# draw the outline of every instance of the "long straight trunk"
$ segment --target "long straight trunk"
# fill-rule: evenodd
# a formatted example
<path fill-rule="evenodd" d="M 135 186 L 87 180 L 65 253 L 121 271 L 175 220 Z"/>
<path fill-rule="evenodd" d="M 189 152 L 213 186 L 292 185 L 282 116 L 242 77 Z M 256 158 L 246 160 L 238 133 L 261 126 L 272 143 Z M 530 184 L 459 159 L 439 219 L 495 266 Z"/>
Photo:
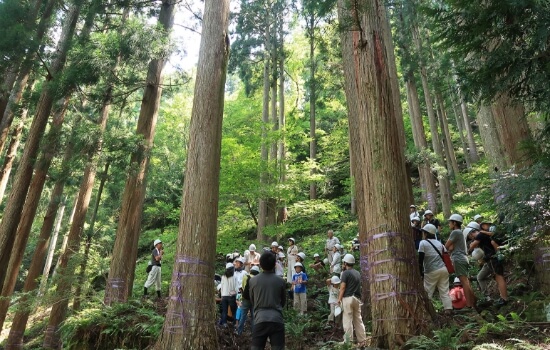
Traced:
<path fill-rule="evenodd" d="M 206 0 L 191 122 L 188 154 L 177 247 L 173 269 L 167 312 L 162 332 L 155 347 L 158 350 L 186 349 L 193 350 L 218 348 L 215 321 L 216 314 L 213 293 L 205 292 L 212 289 L 211 277 L 215 271 L 215 255 L 217 228 L 220 161 L 225 82 L 229 50 L 228 42 L 229 0 Z"/>
<path fill-rule="evenodd" d="M 464 188 L 464 185 L 462 181 L 460 172 L 456 158 L 456 154 L 454 148 L 451 137 L 448 123 L 448 119 L 443 97 L 440 92 L 436 94 L 436 99 L 439 106 L 440 114 L 440 120 L 445 138 L 445 145 L 447 149 L 448 156 L 447 160 L 451 165 L 453 171 L 453 175 L 455 179 L 458 192 L 463 192 Z"/>
<path fill-rule="evenodd" d="M 40 99 L 37 106 L 36 113 L 27 138 L 24 151 L 16 173 L 14 184 L 0 225 L 0 266 L 7 266 L 11 255 L 11 251 L 14 243 L 16 230 L 20 220 L 22 210 L 32 176 L 35 161 L 39 147 L 52 107 L 55 93 L 51 83 L 59 74 L 63 70 L 82 4 L 84 0 L 75 0 L 67 15 L 58 46 L 57 55 L 52 64 L 49 71 L 52 74 L 47 76 Z M 0 269 L 0 283 L 2 287 L 5 276 L 5 269 Z"/>
<path fill-rule="evenodd" d="M 60 0 L 49 0 L 46 5 L 43 12 L 39 23 L 36 30 L 34 38 L 35 46 L 30 49 L 21 66 L 17 73 L 15 83 L 11 83 L 11 93 L 9 99 L 6 103 L 5 109 L 0 107 L 0 116 L 2 116 L 0 123 L 0 154 L 4 148 L 8 133 L 14 117 L 16 113 L 16 109 L 22 98 L 24 89 L 28 82 L 29 77 L 38 56 L 38 47 L 42 42 L 46 33 L 50 26 L 50 17 Z M 39 11 L 36 7 L 34 11 Z M 34 17 L 37 17 L 35 12 Z M 3 103 L 0 100 L 0 105 Z"/>
<path fill-rule="evenodd" d="M 446 169 L 445 162 L 443 156 L 443 149 L 440 141 L 437 120 L 429 86 L 427 70 L 422 60 L 420 60 L 420 69 L 421 79 L 430 127 L 432 142 L 432 146 L 437 158 L 439 167 L 438 176 L 440 188 L 439 190 L 444 216 L 449 217 L 451 213 L 450 181 Z M 419 35 L 417 26 L 412 29 L 414 41 L 418 52 L 422 52 L 422 41 Z"/>
<path fill-rule="evenodd" d="M 131 156 L 130 163 L 131 171 L 128 176 L 123 194 L 120 214 L 105 295 L 105 303 L 109 305 L 115 302 L 126 302 L 131 295 L 134 279 L 138 244 L 146 187 L 146 178 L 149 161 L 154 138 L 162 89 L 162 74 L 167 58 L 163 57 L 150 61 L 147 75 L 147 82 L 142 101 L 136 134 L 143 138 Z M 169 37 L 173 24 L 177 3 L 171 0 L 162 0 L 158 23 L 164 29 L 164 35 Z"/>
<path fill-rule="evenodd" d="M 421 285 L 421 281 L 417 268 L 414 247 L 410 238 L 407 208 L 409 204 L 404 194 L 407 190 L 404 152 L 399 137 L 394 94 L 399 94 L 391 80 L 394 76 L 391 71 L 386 40 L 390 37 L 384 4 L 362 0 L 355 2 L 351 9 L 347 1 L 341 0 L 337 3 L 340 23 L 352 23 L 350 28 L 346 28 L 342 33 L 342 43 L 345 86 L 349 116 L 350 143 L 353 148 L 353 170 L 356 187 L 358 217 L 361 247 L 361 270 L 364 278 L 371 282 L 370 295 L 372 310 L 373 329 L 372 334 L 373 346 L 392 349 L 398 349 L 413 335 L 428 331 L 424 320 L 430 319 L 429 311 L 432 307 Z M 410 307 L 403 308 L 404 303 Z M 415 292 L 399 292 L 411 290 Z"/>
<path fill-rule="evenodd" d="M 464 95 L 457 84 L 458 89 L 458 93 L 460 102 L 460 107 L 464 125 L 465 130 L 467 135 L 469 150 L 469 156 L 473 164 L 479 161 L 479 156 L 476 143 L 475 142 L 473 131 L 470 122 L 468 114 L 468 110 Z"/>
<path fill-rule="evenodd" d="M 12 168 L 16 158 L 21 139 L 23 129 L 28 115 L 29 105 L 30 102 L 26 102 L 25 107 L 21 111 L 20 119 L 19 123 L 15 129 L 13 130 L 11 140 L 7 150 L 2 169 L 0 172 L 0 203 L 2 203 L 7 186 L 10 176 Z M 31 92 L 33 83 L 30 83 L 28 91 Z"/>
<path fill-rule="evenodd" d="M 65 98 L 55 115 L 52 125 L 45 139 L 43 153 L 37 163 L 34 175 L 31 182 L 26 200 L 21 213 L 21 221 L 18 226 L 16 231 L 15 240 L 11 253 L 11 257 L 8 264 L 5 278 L 0 296 L 0 325 L 2 325 L 8 310 L 9 304 L 9 297 L 13 293 L 32 226 L 38 207 L 40 198 L 45 184 L 49 167 L 52 161 L 59 143 L 59 139 L 62 125 L 68 106 L 69 98 Z"/>
<path fill-rule="evenodd" d="M 73 305 L 73 310 L 76 311 L 80 310 L 82 289 L 84 282 L 91 245 L 92 240 L 94 235 L 94 230 L 98 211 L 101 198 L 105 183 L 107 179 L 110 162 L 106 161 L 104 169 L 101 178 L 100 184 L 98 188 L 97 196 L 87 232 L 85 246 L 84 255 L 80 265 L 80 269 L 77 283 L 75 293 Z"/>
<path fill-rule="evenodd" d="M 273 135 L 275 137 L 279 128 L 278 124 L 277 103 L 278 98 L 277 94 L 278 88 L 277 82 L 278 76 L 278 67 L 277 63 L 278 59 L 278 51 L 277 53 L 278 46 L 276 32 L 277 34 L 277 26 L 275 23 L 272 27 L 272 39 L 271 54 L 272 58 L 271 73 L 271 122 Z M 269 182 L 271 186 L 275 185 L 278 181 L 277 174 L 277 150 L 278 142 L 276 138 L 271 141 L 270 149 L 269 162 L 270 175 L 269 178 Z M 267 203 L 267 212 L 266 225 L 276 225 L 277 203 L 277 199 L 273 197 L 269 197 Z"/>
<path fill-rule="evenodd" d="M 266 46 L 264 56 L 263 89 L 263 93 L 262 128 L 262 135 L 261 154 L 262 170 L 260 176 L 260 194 L 258 214 L 257 240 L 264 241 L 266 237 L 263 232 L 267 222 L 268 206 L 266 196 L 263 191 L 268 185 L 269 180 L 267 168 L 269 159 L 268 138 L 269 113 L 270 89 L 270 68 L 271 64 L 269 56 L 270 29 L 269 24 L 266 28 L 265 32 L 266 40 L 265 38 Z"/>
<path fill-rule="evenodd" d="M 484 151 L 491 168 L 489 173 L 492 174 L 500 170 L 507 169 L 507 166 L 503 149 L 499 137 L 497 128 L 491 107 L 486 104 L 482 104 L 477 114 L 477 120 L 479 127 L 480 134 Z"/>
<path fill-rule="evenodd" d="M 278 146 L 278 152 L 277 159 L 278 163 L 279 181 L 283 185 L 286 181 L 286 140 L 285 136 L 286 130 L 285 103 L 285 85 L 284 64 L 285 60 L 284 49 L 284 22 L 282 18 L 279 23 L 279 39 L 280 43 L 279 52 L 279 90 L 278 88 L 279 96 L 279 118 L 278 120 L 280 132 L 280 136 Z M 281 223 L 286 221 L 286 203 L 283 201 L 279 201 L 278 208 L 277 222 Z"/>
<path fill-rule="evenodd" d="M 422 119 L 420 105 L 417 88 L 414 75 L 411 71 L 406 78 L 406 88 L 411 121 L 413 128 L 413 135 L 416 146 L 421 153 L 425 153 L 428 148 L 424 127 Z M 435 184 L 435 180 L 431 170 L 431 164 L 429 158 L 423 155 L 423 159 L 419 165 L 419 171 L 422 181 L 423 179 L 422 188 L 425 199 L 428 203 L 428 207 L 434 212 L 438 211 L 436 187 Z"/>
<path fill-rule="evenodd" d="M 470 155 L 466 138 L 464 135 L 464 127 L 462 118 L 461 114 L 459 110 L 460 106 L 455 103 L 452 91 L 450 95 L 451 99 L 451 103 L 453 112 L 459 133 L 460 139 L 461 144 L 463 149 L 464 159 L 466 163 L 467 169 L 471 169 L 472 163 Z"/>
<path fill-rule="evenodd" d="M 309 55 L 310 65 L 310 80 L 309 84 L 310 96 L 309 104 L 310 110 L 310 161 L 316 164 L 316 151 L 317 147 L 316 132 L 316 81 L 315 42 L 314 30 L 315 22 L 315 15 L 313 10 L 309 22 L 309 41 L 310 51 Z M 317 188 L 315 182 L 311 182 L 310 185 L 309 195 L 310 199 L 317 199 Z M 311 169 L 311 175 L 315 175 L 315 169 Z"/>

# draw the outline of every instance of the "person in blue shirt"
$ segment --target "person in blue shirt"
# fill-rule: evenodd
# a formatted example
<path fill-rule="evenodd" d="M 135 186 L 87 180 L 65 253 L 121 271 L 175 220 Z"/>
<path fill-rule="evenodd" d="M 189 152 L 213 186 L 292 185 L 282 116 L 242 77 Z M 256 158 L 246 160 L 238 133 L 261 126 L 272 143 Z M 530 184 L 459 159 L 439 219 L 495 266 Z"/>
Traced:
<path fill-rule="evenodd" d="M 303 267 L 302 263 L 298 262 L 294 266 L 296 272 L 293 276 L 293 282 L 292 282 L 294 294 L 294 306 L 295 310 L 299 312 L 300 315 L 304 315 L 307 310 L 306 287 L 308 279 L 307 274 L 302 271 Z"/>

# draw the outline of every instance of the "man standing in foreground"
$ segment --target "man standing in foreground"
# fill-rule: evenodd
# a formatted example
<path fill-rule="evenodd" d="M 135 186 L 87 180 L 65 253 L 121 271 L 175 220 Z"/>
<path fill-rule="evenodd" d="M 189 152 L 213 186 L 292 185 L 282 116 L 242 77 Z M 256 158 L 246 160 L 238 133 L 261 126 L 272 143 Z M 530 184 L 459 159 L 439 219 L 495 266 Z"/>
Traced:
<path fill-rule="evenodd" d="M 144 296 L 148 296 L 148 288 L 155 284 L 155 286 L 158 298 L 161 298 L 161 262 L 163 254 L 162 246 L 162 242 L 159 238 L 154 241 L 155 248 L 152 251 L 152 256 L 150 264 L 153 265 L 148 275 L 147 281 L 145 282 L 144 289 Z"/>
<path fill-rule="evenodd" d="M 362 347 L 366 346 L 366 342 L 367 340 L 364 326 L 361 315 L 361 276 L 359 272 L 353 268 L 355 261 L 354 255 L 346 254 L 342 260 L 344 264 L 344 270 L 341 275 L 341 282 L 338 300 L 338 304 L 343 310 L 344 342 L 348 339 L 352 343 L 354 330 L 356 334 L 358 346 Z"/>
<path fill-rule="evenodd" d="M 269 338 L 272 350 L 281 350 L 285 348 L 285 335 L 283 313 L 283 308 L 286 302 L 286 284 L 284 279 L 275 275 L 276 255 L 270 252 L 264 252 L 260 258 L 260 266 L 263 270 L 263 272 L 249 281 L 250 295 L 250 300 L 253 306 L 254 312 L 254 325 L 252 333 L 251 350 L 259 350 L 264 349 L 268 338 Z"/>

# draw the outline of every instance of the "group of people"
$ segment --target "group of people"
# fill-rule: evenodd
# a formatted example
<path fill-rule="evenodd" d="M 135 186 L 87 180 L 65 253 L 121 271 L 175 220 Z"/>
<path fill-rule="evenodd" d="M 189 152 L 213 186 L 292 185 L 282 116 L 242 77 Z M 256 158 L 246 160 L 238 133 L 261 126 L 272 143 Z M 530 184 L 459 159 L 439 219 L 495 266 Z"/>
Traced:
<path fill-rule="evenodd" d="M 251 349 L 263 349 L 269 337 L 271 349 L 284 349 L 284 323 L 282 311 L 289 297 L 293 298 L 294 308 L 299 315 L 307 314 L 307 287 L 310 280 L 306 270 L 306 256 L 297 246 L 294 238 L 289 238 L 285 256 L 284 248 L 274 241 L 269 248 L 264 248 L 262 253 L 258 252 L 255 245 L 251 244 L 243 256 L 236 252 L 227 254 L 225 271 L 217 288 L 221 298 L 221 316 L 220 325 L 226 327 L 229 313 L 235 316 L 235 333 L 239 335 L 243 332 L 245 323 L 250 312 L 252 330 Z M 319 254 L 314 254 L 314 261 L 307 266 L 317 271 L 328 271 L 331 276 L 326 282 L 329 293 L 330 314 L 327 321 L 327 327 L 336 327 L 341 319 L 345 333 L 345 339 L 353 341 L 354 332 L 360 346 L 366 345 L 366 335 L 361 316 L 361 275 L 354 267 L 356 258 L 351 254 L 343 255 L 343 249 L 333 231 L 328 230 L 325 248 L 326 258 L 322 259 Z"/>
<path fill-rule="evenodd" d="M 481 215 L 476 215 L 473 221 L 463 227 L 463 217 L 458 214 L 453 214 L 447 219 L 450 235 L 446 242 L 442 243 L 440 234 L 442 227 L 438 220 L 433 218 L 433 213 L 428 210 L 424 213 L 425 220 L 422 228 L 418 228 L 420 221 L 415 207 L 411 205 L 411 225 L 417 248 L 420 268 L 424 283 L 424 287 L 430 299 L 437 288 L 446 313 L 451 313 L 453 309 L 466 308 L 466 310 L 476 310 L 477 300 L 469 279 L 469 271 L 470 257 L 482 266 L 477 276 L 477 280 L 485 301 L 492 301 L 488 287 L 490 277 L 494 276 L 501 297 L 495 303 L 498 307 L 507 304 L 508 299 L 506 282 L 504 278 L 503 260 L 499 245 L 493 238 L 495 231 L 493 223 L 484 219 Z M 449 251 L 456 278 L 454 282 L 454 291 L 449 292 L 449 270 L 442 256 Z M 422 239 L 417 242 L 417 236 L 420 231 Z M 464 296 L 464 305 L 459 299 Z"/>

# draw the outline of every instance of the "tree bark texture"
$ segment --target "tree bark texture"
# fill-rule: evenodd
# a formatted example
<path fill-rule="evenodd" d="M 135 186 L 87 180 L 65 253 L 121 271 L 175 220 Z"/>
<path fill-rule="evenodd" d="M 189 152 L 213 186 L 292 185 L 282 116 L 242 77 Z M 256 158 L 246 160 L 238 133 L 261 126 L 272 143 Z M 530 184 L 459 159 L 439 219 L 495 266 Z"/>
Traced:
<path fill-rule="evenodd" d="M 122 199 L 121 210 L 116 235 L 105 296 L 105 302 L 108 306 L 115 302 L 126 302 L 131 295 L 134 280 L 137 252 L 146 187 L 146 175 L 155 133 L 159 106 L 162 93 L 162 72 L 167 58 L 153 59 L 149 64 L 147 76 L 147 82 L 142 101 L 136 134 L 143 138 L 130 160 L 130 172 L 127 179 Z M 172 28 L 176 9 L 177 1 L 173 0 L 163 0 L 161 6 L 158 22 L 165 31 L 165 35 L 169 36 Z"/>
<path fill-rule="evenodd" d="M 179 350 L 218 349 L 215 321 L 216 316 L 212 278 L 215 271 L 215 249 L 216 245 L 221 145 L 221 134 L 224 100 L 224 90 L 229 50 L 228 30 L 229 12 L 229 0 L 206 0 L 200 50 L 191 121 L 187 168 L 185 176 L 176 256 L 174 264 L 167 312 L 162 333 L 154 349 Z"/>
<path fill-rule="evenodd" d="M 404 153 L 399 138 L 394 94 L 398 94 L 391 82 L 392 77 L 386 40 L 391 36 L 383 31 L 389 31 L 384 4 L 363 0 L 351 2 L 340 0 L 338 4 L 339 22 L 349 24 L 342 33 L 342 43 L 345 86 L 349 115 L 350 144 L 353 148 L 353 168 L 356 190 L 360 240 L 361 244 L 361 271 L 370 283 L 370 297 L 372 312 L 373 331 L 372 336 L 373 346 L 392 349 L 400 348 L 410 337 L 426 331 L 429 325 L 431 304 L 424 291 L 417 266 L 414 244 L 410 231 L 407 197 L 402 195 L 407 191 Z"/>
<path fill-rule="evenodd" d="M 461 112 L 463 120 L 464 126 L 467 136 L 469 148 L 469 153 L 472 163 L 475 163 L 479 161 L 479 156 L 476 143 L 475 142 L 473 131 L 471 126 L 470 121 L 468 114 L 468 110 L 464 95 L 458 86 L 458 91 L 460 102 Z"/>
<path fill-rule="evenodd" d="M 279 24 L 278 31 L 280 44 L 279 51 L 279 59 L 278 63 L 279 75 L 279 86 L 278 90 L 279 96 L 278 102 L 279 102 L 278 119 L 280 134 L 278 145 L 278 152 L 277 157 L 279 178 L 279 182 L 283 185 L 286 181 L 286 140 L 285 136 L 286 128 L 285 103 L 285 72 L 284 68 L 285 64 L 284 43 L 284 18 L 282 15 Z M 280 200 L 278 206 L 277 223 L 284 223 L 287 219 L 286 203 Z"/>
<path fill-rule="evenodd" d="M 446 109 L 443 97 L 439 91 L 436 95 L 436 99 L 439 107 L 440 115 L 440 119 L 443 132 L 445 139 L 444 143 L 447 150 L 446 154 L 448 154 L 447 161 L 451 166 L 452 170 L 452 174 L 455 179 L 458 192 L 463 192 L 464 186 L 460 174 L 460 170 L 459 170 L 455 152 L 450 133 L 447 114 Z"/>
<path fill-rule="evenodd" d="M 500 140 L 496 124 L 491 107 L 486 104 L 482 104 L 477 114 L 477 118 L 479 129 L 484 151 L 491 167 L 489 173 L 492 174 L 507 168 L 507 165 L 504 153 Z"/>
<path fill-rule="evenodd" d="M 315 12 L 312 10 L 308 22 L 310 53 L 309 52 L 310 68 L 310 77 L 309 86 L 310 98 L 309 102 L 310 112 L 310 153 L 309 157 L 311 162 L 316 163 L 317 144 L 316 135 L 316 79 L 315 42 Z M 315 182 L 311 182 L 310 185 L 309 195 L 310 199 L 317 199 L 317 187 Z M 315 169 L 311 169 L 311 175 L 315 175 Z"/>
<path fill-rule="evenodd" d="M 0 266 L 7 266 L 11 255 L 11 251 L 14 243 L 16 230 L 20 220 L 22 210 L 32 176 L 33 168 L 40 144 L 52 107 L 55 93 L 51 81 L 62 71 L 66 61 L 67 55 L 79 16 L 81 7 L 84 0 L 75 0 L 67 15 L 58 45 L 57 54 L 50 68 L 51 75 L 47 77 L 37 106 L 36 113 L 27 138 L 24 151 L 16 173 L 13 187 L 0 226 Z M 5 277 L 5 270 L 0 268 L 0 286 L 3 286 L 3 281 Z"/>
<path fill-rule="evenodd" d="M 464 125 L 463 121 L 461 117 L 462 116 L 459 110 L 460 106 L 455 103 L 453 94 L 451 91 L 451 103 L 453 112 L 457 126 L 464 155 L 464 159 L 466 163 L 467 169 L 471 169 L 472 165 L 471 158 L 466 138 L 464 135 Z"/>

